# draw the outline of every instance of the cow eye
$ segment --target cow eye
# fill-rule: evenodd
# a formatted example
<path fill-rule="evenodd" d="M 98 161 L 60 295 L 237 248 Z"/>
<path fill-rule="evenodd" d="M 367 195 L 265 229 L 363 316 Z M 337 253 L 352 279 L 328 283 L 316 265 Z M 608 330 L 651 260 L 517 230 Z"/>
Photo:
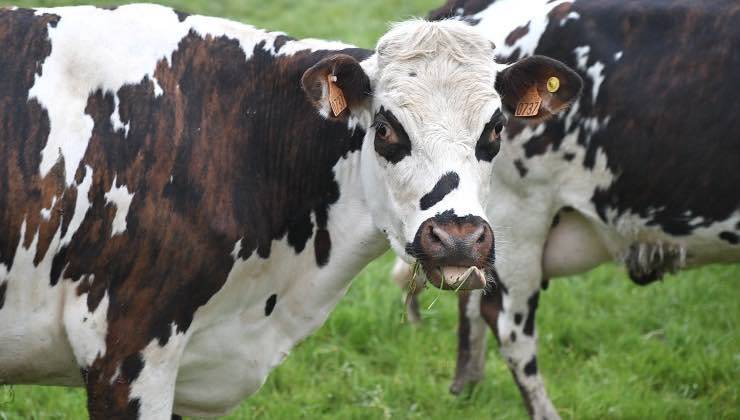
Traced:
<path fill-rule="evenodd" d="M 387 142 L 391 142 L 394 136 L 393 129 L 386 123 L 382 121 L 376 121 L 375 126 L 375 132 L 376 140 L 379 140 Z"/>
<path fill-rule="evenodd" d="M 501 133 L 504 127 L 503 123 L 501 121 L 494 126 L 494 132 L 497 137 L 500 136 Z"/>
<path fill-rule="evenodd" d="M 478 160 L 486 161 L 490 162 L 499 152 L 501 144 L 501 133 L 504 127 L 504 122 L 500 120 L 495 120 L 495 122 L 490 122 L 485 126 L 482 134 L 476 146 L 476 156 Z"/>

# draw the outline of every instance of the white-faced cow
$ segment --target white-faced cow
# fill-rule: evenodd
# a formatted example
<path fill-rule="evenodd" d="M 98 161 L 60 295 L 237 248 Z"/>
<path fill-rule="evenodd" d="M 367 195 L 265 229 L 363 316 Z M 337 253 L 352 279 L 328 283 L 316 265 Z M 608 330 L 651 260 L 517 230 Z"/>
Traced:
<path fill-rule="evenodd" d="M 0 383 L 85 385 L 91 418 L 169 418 L 171 414 L 209 416 L 224 414 L 257 389 L 296 343 L 322 324 L 359 269 L 388 247 L 422 264 L 432 282 L 441 287 L 483 287 L 493 274 L 494 240 L 485 211 L 492 165 L 507 111 L 524 99 L 522 86 L 537 86 L 543 96 L 542 116 L 564 109 L 581 89 L 581 78 L 558 62 L 538 56 L 507 67 L 495 63 L 491 42 L 465 23 L 413 21 L 397 25 L 379 41 L 377 53 L 323 41 L 300 41 L 226 20 L 181 14 L 155 5 L 132 5 L 109 9 L 78 7 L 38 10 L 0 9 Z M 563 87 L 554 94 L 545 89 L 547 77 L 558 77 Z M 467 268 L 465 277 L 439 274 L 460 272 Z"/>
<path fill-rule="evenodd" d="M 584 95 L 561 117 L 533 127 L 513 122 L 504 131 L 501 152 L 495 161 L 488 214 L 492 227 L 506 244 L 496 264 L 500 287 L 492 293 L 461 296 L 457 369 L 451 392 L 460 392 L 465 384 L 480 380 L 484 371 L 487 322 L 499 341 L 501 353 L 513 373 L 532 418 L 558 418 L 537 369 L 535 316 L 540 289 L 553 277 L 581 273 L 606 261 L 620 261 L 637 284 L 649 284 L 667 273 L 712 262 L 740 262 L 740 104 L 734 92 L 740 92 L 740 6 L 737 1 L 537 0 L 456 0 L 432 13 L 431 19 L 454 18 L 467 21 L 497 45 L 497 59 L 506 63 L 536 54 L 551 56 L 577 69 L 584 80 Z M 409 270 L 398 264 L 395 276 L 406 280 Z"/>

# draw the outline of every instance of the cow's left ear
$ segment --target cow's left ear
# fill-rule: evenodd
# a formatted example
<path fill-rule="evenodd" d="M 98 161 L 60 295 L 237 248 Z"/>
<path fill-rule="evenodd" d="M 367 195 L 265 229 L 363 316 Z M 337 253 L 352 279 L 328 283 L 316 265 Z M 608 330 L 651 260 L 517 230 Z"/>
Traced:
<path fill-rule="evenodd" d="M 532 56 L 515 63 L 498 73 L 495 84 L 495 88 L 501 96 L 505 111 L 516 117 L 537 121 L 542 121 L 565 109 L 580 95 L 583 83 L 579 75 L 559 61 L 543 56 Z"/>
<path fill-rule="evenodd" d="M 346 120 L 352 112 L 358 112 L 367 102 L 371 95 L 371 86 L 369 78 L 358 62 L 354 57 L 344 54 L 336 54 L 323 59 L 307 70 L 302 76 L 301 83 L 303 89 L 309 99 L 324 117 L 332 119 L 339 119 Z"/>

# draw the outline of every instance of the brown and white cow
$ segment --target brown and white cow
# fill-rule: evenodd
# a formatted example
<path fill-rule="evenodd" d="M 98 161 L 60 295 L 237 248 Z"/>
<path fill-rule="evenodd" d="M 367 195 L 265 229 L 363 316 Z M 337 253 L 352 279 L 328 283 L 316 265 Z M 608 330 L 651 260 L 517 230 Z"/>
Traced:
<path fill-rule="evenodd" d="M 734 0 L 699 1 L 585 0 L 452 0 L 431 14 L 431 19 L 454 18 L 467 21 L 497 45 L 496 58 L 507 63 L 537 54 L 551 56 L 575 68 L 584 79 L 584 93 L 566 114 L 537 126 L 527 126 L 514 122 L 504 130 L 501 153 L 495 160 L 488 213 L 492 226 L 506 246 L 499 249 L 496 267 L 501 287 L 488 294 L 474 293 L 460 298 L 459 346 L 456 375 L 450 391 L 459 393 L 465 384 L 481 380 L 485 364 L 486 324 L 491 327 L 500 344 L 500 350 L 520 388 L 529 412 L 535 418 L 558 418 L 537 368 L 535 318 L 540 290 L 550 278 L 579 273 L 611 260 L 624 264 L 632 280 L 642 285 L 661 278 L 665 273 L 712 262 L 740 262 L 740 103 L 733 92 L 740 92 L 740 4 Z M 409 276 L 401 263 L 396 268 L 396 277 Z"/>
<path fill-rule="evenodd" d="M 182 14 L 153 4 L 112 8 L 0 9 L 0 382 L 86 386 L 91 418 L 169 418 L 171 414 L 209 416 L 224 414 L 257 389 L 296 343 L 320 326 L 346 290 L 353 275 L 389 246 L 410 261 L 419 260 L 433 283 L 441 287 L 483 287 L 493 274 L 494 240 L 485 211 L 493 161 L 507 112 L 524 98 L 523 84 L 542 92 L 541 117 L 564 108 L 581 89 L 581 78 L 558 62 L 537 56 L 508 67 L 496 64 L 491 43 L 465 23 L 411 21 L 394 26 L 379 42 L 375 52 L 319 40 L 297 40 L 227 20 Z M 564 87 L 554 94 L 546 91 L 546 78 L 558 76 Z M 459 272 L 470 266 L 467 278 L 443 276 L 439 272 Z"/>

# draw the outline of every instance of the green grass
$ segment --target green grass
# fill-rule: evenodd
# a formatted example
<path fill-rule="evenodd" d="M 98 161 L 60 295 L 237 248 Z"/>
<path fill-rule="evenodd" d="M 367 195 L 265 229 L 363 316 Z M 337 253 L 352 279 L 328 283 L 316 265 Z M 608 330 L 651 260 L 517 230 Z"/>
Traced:
<path fill-rule="evenodd" d="M 632 419 L 740 419 L 738 388 L 740 381 L 740 310 L 738 285 L 740 266 L 715 266 L 688 272 L 648 287 L 635 287 L 620 270 L 608 265 L 583 276 L 553 281 L 549 290 L 543 294 L 537 319 L 540 333 L 540 368 L 546 379 L 552 399 L 564 418 L 587 419 L 615 418 Z M 365 268 L 323 328 L 297 347 L 257 393 L 228 418 L 281 419 L 414 419 L 488 418 L 517 419 L 526 417 L 519 395 L 505 365 L 498 357 L 494 340 L 489 340 L 487 380 L 461 398 L 446 393 L 454 370 L 456 343 L 456 297 L 445 293 L 431 309 L 423 312 L 424 325 L 416 329 L 403 322 L 403 307 L 397 288 L 386 278 L 393 257 L 387 255 Z M 390 22 L 424 14 L 442 0 L 384 1 L 265 1 L 182 1 L 162 2 L 186 11 L 223 16 L 296 35 L 340 39 L 369 48 Z M 0 388 L 0 419 L 76 419 L 86 417 L 84 394 L 81 390 L 45 387 L 16 386 Z M 18 6 L 73 4 L 69 1 L 15 1 Z M 421 307 L 426 308 L 438 294 L 434 292 L 424 294 Z M 103 1 L 97 4 L 114 4 L 119 2 Z"/>

